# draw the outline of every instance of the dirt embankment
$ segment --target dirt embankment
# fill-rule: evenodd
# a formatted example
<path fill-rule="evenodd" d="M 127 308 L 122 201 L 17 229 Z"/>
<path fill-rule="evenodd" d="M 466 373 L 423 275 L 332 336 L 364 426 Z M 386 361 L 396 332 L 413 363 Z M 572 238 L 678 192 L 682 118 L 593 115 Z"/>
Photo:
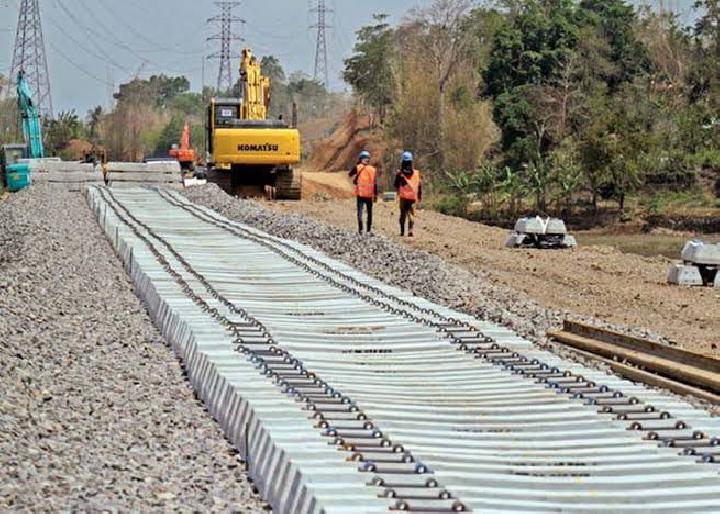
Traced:
<path fill-rule="evenodd" d="M 374 125 L 372 116 L 362 113 L 357 109 L 353 109 L 344 118 L 332 135 L 316 143 L 311 156 L 303 168 L 309 172 L 322 171 L 335 172 L 349 169 L 356 161 L 359 154 L 362 150 L 370 151 L 373 156 L 373 163 L 381 167 L 387 148 Z"/>
<path fill-rule="evenodd" d="M 612 323 L 648 329 L 678 343 L 684 347 L 719 356 L 720 332 L 720 289 L 682 288 L 666 285 L 666 274 L 670 260 L 662 257 L 645 257 L 629 254 L 604 246 L 589 246 L 570 251 L 511 250 L 503 246 L 507 231 L 425 210 L 419 213 L 418 228 L 415 239 L 401 239 L 406 245 L 435 254 L 450 262 L 487 277 L 494 283 L 510 287 L 521 296 L 527 296 L 549 309 L 561 309 L 570 313 L 598 318 Z M 301 213 L 328 224 L 355 230 L 356 224 L 354 203 L 351 199 L 320 201 L 310 199 L 299 203 L 267 204 L 278 211 Z M 379 203 L 375 212 L 376 230 L 399 241 L 396 205 Z"/>
<path fill-rule="evenodd" d="M 347 173 L 343 172 L 330 173 L 320 172 L 310 173 L 306 171 L 303 175 L 303 197 L 309 199 L 316 200 L 328 199 L 332 198 L 339 199 L 343 199 L 352 198 L 354 194 L 353 184 Z"/>
<path fill-rule="evenodd" d="M 356 163 L 360 151 L 367 150 L 372 154 L 372 162 L 379 170 L 382 181 L 383 165 L 388 149 L 380 130 L 374 126 L 374 121 L 371 115 L 362 112 L 356 108 L 348 112 L 330 136 L 313 142 L 310 158 L 303 165 L 303 196 L 310 199 L 349 198 L 353 197 L 353 185 L 346 172 Z"/>

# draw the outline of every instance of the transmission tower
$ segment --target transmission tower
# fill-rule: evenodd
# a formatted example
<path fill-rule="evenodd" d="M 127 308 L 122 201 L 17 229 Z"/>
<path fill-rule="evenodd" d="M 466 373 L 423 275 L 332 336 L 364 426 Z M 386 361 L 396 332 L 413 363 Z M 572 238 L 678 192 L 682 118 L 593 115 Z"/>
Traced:
<path fill-rule="evenodd" d="M 40 15 L 39 0 L 21 0 L 12 62 L 9 79 L 13 82 L 20 71 L 24 71 L 26 79 L 32 90 L 36 104 L 42 114 L 52 117 L 53 113 L 49 75 Z"/>
<path fill-rule="evenodd" d="M 222 31 L 208 38 L 208 41 L 220 41 L 221 47 L 219 51 L 208 56 L 208 58 L 220 61 L 217 80 L 217 88 L 218 92 L 223 91 L 223 86 L 226 91 L 231 90 L 234 84 L 233 77 L 232 58 L 240 56 L 232 51 L 232 41 L 243 41 L 245 40 L 233 31 L 233 26 L 238 23 L 242 24 L 246 21 L 238 17 L 233 14 L 233 10 L 240 5 L 240 1 L 221 1 L 215 3 L 221 10 L 221 14 L 212 18 L 208 19 L 208 23 L 218 23 Z"/>
<path fill-rule="evenodd" d="M 318 15 L 316 25 L 311 25 L 311 29 L 317 29 L 317 36 L 315 62 L 314 71 L 314 80 L 323 84 L 327 90 L 329 86 L 328 65 L 327 37 L 326 30 L 331 27 L 327 22 L 327 14 L 334 11 L 326 6 L 326 0 L 317 0 L 317 7 L 311 9 L 311 13 Z"/>

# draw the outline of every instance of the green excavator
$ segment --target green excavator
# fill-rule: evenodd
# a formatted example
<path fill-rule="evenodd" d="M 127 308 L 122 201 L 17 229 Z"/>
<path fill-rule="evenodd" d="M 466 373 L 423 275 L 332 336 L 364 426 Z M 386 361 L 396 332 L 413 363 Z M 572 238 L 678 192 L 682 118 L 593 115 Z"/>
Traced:
<path fill-rule="evenodd" d="M 38 108 L 32 98 L 32 92 L 22 70 L 17 77 L 17 85 L 18 107 L 21 118 L 22 127 L 25 144 L 11 144 L 3 145 L 0 149 L 0 165 L 5 176 L 5 182 L 9 191 L 14 192 L 26 188 L 30 183 L 30 174 L 29 163 L 20 161 L 28 159 L 44 159 L 44 151 L 42 137 L 42 127 Z"/>

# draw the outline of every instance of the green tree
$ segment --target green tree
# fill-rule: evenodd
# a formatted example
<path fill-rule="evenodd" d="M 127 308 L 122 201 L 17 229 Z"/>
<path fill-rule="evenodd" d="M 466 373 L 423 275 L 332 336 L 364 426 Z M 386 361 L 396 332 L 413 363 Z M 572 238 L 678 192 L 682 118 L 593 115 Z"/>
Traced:
<path fill-rule="evenodd" d="M 161 131 L 158 137 L 153 150 L 153 155 L 158 156 L 166 156 L 173 144 L 179 144 L 185 122 L 185 118 L 181 115 L 175 114 L 170 121 Z"/>
<path fill-rule="evenodd" d="M 487 94 L 494 99 L 494 118 L 501 131 L 501 140 L 507 163 L 515 168 L 535 162 L 531 169 L 539 170 L 547 152 L 559 141 L 565 137 L 565 129 L 570 123 L 568 119 L 569 101 L 573 91 L 578 59 L 576 52 L 579 40 L 580 28 L 577 22 L 576 7 L 571 0 L 560 0 L 556 2 L 544 2 L 537 0 L 530 0 L 518 12 L 512 23 L 506 24 L 497 31 L 489 61 L 483 73 Z"/>
<path fill-rule="evenodd" d="M 611 72 L 605 74 L 603 78 L 611 90 L 615 90 L 624 83 L 631 82 L 638 76 L 651 71 L 651 65 L 646 47 L 638 37 L 637 32 L 638 21 L 634 7 L 625 0 L 584 0 L 580 1 L 582 23 L 595 29 L 597 33 L 607 40 L 610 51 L 609 58 L 614 65 Z"/>
<path fill-rule="evenodd" d="M 374 14 L 373 19 L 375 23 L 361 28 L 357 33 L 357 41 L 354 47 L 354 55 L 345 61 L 344 80 L 351 85 L 357 94 L 376 110 L 382 120 L 385 108 L 392 103 L 393 83 L 392 65 L 395 53 L 394 46 L 394 32 L 387 23 L 388 14 Z"/>
<path fill-rule="evenodd" d="M 263 74 L 269 77 L 272 85 L 274 83 L 283 84 L 286 82 L 286 76 L 283 68 L 278 58 L 271 56 L 263 56 L 260 63 Z"/>
<path fill-rule="evenodd" d="M 511 23 L 507 23 L 496 32 L 490 59 L 483 73 L 487 93 L 494 98 L 511 92 L 514 88 L 530 84 L 537 85 L 546 83 L 556 76 L 562 63 L 577 46 L 579 35 L 579 26 L 576 18 L 576 7 L 572 0 L 543 1 L 539 0 L 528 0 Z"/>
<path fill-rule="evenodd" d="M 93 140 L 97 139 L 98 135 L 98 130 L 104 114 L 102 106 L 97 106 L 94 108 L 89 110 L 86 116 L 86 120 L 88 131 L 89 137 Z"/>
<path fill-rule="evenodd" d="M 75 111 L 62 111 L 55 119 L 46 120 L 44 130 L 46 149 L 49 155 L 54 155 L 64 149 L 72 139 L 78 139 L 85 136 L 85 127 L 82 121 Z"/>
<path fill-rule="evenodd" d="M 186 92 L 174 97 L 169 103 L 168 109 L 172 111 L 180 112 L 186 116 L 193 116 L 204 120 L 204 114 L 208 104 L 208 102 L 202 93 Z"/>
<path fill-rule="evenodd" d="M 137 78 L 125 84 L 121 84 L 118 92 L 114 96 L 116 100 L 121 101 L 129 99 L 142 99 L 146 103 L 161 108 L 166 108 L 174 98 L 190 90 L 190 84 L 187 78 L 183 76 L 179 76 L 173 77 L 162 74 L 160 75 L 153 75 L 148 79 L 141 79 Z"/>
<path fill-rule="evenodd" d="M 717 110 L 720 104 L 720 0 L 697 0 L 694 4 L 695 9 L 701 9 L 702 13 L 697 19 L 694 28 L 694 51 L 695 57 L 690 76 L 691 100 L 695 102 L 705 101 L 712 109 Z"/>

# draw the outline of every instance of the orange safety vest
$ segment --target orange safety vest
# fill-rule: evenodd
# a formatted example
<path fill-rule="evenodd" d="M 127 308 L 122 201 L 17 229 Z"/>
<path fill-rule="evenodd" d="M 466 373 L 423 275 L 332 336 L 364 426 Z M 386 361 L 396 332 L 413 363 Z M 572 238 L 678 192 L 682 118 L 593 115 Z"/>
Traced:
<path fill-rule="evenodd" d="M 359 164 L 357 167 L 357 172 L 355 190 L 356 196 L 362 198 L 374 198 L 375 194 L 376 175 L 377 173 L 376 168 L 370 165 Z"/>
<path fill-rule="evenodd" d="M 409 201 L 417 201 L 421 182 L 420 173 L 418 170 L 413 170 L 413 174 L 409 177 L 400 172 L 401 176 L 404 180 L 401 181 L 401 185 L 399 191 L 400 198 Z"/>

